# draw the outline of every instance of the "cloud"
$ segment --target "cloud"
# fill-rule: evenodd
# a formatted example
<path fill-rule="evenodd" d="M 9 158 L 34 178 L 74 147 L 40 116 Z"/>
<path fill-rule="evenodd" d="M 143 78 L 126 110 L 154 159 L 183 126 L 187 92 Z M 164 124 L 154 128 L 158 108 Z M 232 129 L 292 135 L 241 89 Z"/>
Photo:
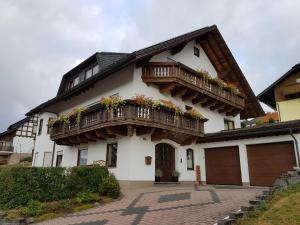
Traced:
<path fill-rule="evenodd" d="M 133 1 L 119 0 L 109 1 L 83 0 L 73 1 L 69 0 L 39 1 L 30 0 L 18 1 L 1 0 L 0 5 L 0 88 L 0 130 L 4 130 L 11 123 L 22 118 L 27 111 L 46 100 L 55 96 L 62 75 L 79 62 L 97 51 L 116 51 L 129 52 L 208 25 L 217 24 L 226 41 L 256 94 L 261 91 L 295 64 L 299 62 L 300 34 L 297 30 L 300 20 L 299 12 L 300 2 L 291 0 L 284 1 L 274 0 L 259 1 L 229 0 L 216 1 L 190 0 L 183 1 L 179 0 L 155 0 Z"/>

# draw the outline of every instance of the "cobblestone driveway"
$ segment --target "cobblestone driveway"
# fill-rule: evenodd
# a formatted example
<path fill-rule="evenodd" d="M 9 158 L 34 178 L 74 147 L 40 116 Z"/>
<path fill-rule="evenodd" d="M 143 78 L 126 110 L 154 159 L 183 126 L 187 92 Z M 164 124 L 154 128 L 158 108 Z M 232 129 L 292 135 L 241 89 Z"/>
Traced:
<path fill-rule="evenodd" d="M 100 206 L 95 208 L 61 218 L 39 223 L 41 225 L 69 225 L 73 224 L 88 225 L 134 225 L 138 224 L 147 225 L 175 225 L 179 224 L 198 225 L 206 225 L 213 224 L 219 219 L 223 218 L 229 211 L 238 210 L 241 205 L 248 203 L 249 199 L 253 199 L 256 195 L 261 194 L 262 189 L 258 188 L 233 188 L 204 186 L 200 187 L 185 186 L 187 187 L 177 186 L 172 187 L 168 186 L 159 186 L 144 188 L 123 190 L 124 196 L 121 200 L 104 206 Z"/>

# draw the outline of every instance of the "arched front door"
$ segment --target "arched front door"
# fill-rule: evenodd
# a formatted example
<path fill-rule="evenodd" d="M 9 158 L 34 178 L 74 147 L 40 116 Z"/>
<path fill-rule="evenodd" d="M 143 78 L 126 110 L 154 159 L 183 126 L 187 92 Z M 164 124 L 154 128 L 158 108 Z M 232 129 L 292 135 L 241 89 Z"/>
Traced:
<path fill-rule="evenodd" d="M 155 148 L 155 169 L 157 169 L 161 170 L 162 174 L 160 181 L 165 182 L 170 182 L 172 178 L 172 171 L 175 170 L 175 150 L 171 145 L 164 143 L 160 143 L 162 144 L 157 144 Z"/>

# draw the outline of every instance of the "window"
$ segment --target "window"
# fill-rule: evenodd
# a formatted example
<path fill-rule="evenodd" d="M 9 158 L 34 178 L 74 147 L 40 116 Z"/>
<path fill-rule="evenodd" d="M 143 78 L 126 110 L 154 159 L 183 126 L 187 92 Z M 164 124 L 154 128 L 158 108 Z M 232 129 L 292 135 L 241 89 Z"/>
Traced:
<path fill-rule="evenodd" d="M 43 165 L 43 167 L 50 167 L 52 163 L 52 153 L 50 152 L 44 152 Z"/>
<path fill-rule="evenodd" d="M 199 48 L 195 47 L 194 48 L 194 55 L 198 57 L 200 56 L 200 52 Z"/>
<path fill-rule="evenodd" d="M 74 86 L 75 86 L 79 84 L 79 76 L 77 76 L 74 80 Z"/>
<path fill-rule="evenodd" d="M 57 154 L 56 163 L 56 167 L 61 167 L 62 165 L 63 151 L 58 151 Z"/>
<path fill-rule="evenodd" d="M 50 117 L 48 120 L 47 129 L 47 133 L 48 135 L 51 131 L 51 126 L 49 126 L 49 122 L 52 120 L 53 120 L 55 119 Z"/>
<path fill-rule="evenodd" d="M 187 169 L 190 170 L 194 170 L 194 151 L 191 149 L 187 149 L 186 153 L 187 157 Z"/>
<path fill-rule="evenodd" d="M 87 160 L 88 150 L 86 149 L 82 149 L 78 150 L 78 158 L 77 165 L 87 165 Z"/>
<path fill-rule="evenodd" d="M 300 84 L 300 78 L 297 78 L 296 81 L 297 84 Z"/>
<path fill-rule="evenodd" d="M 109 143 L 111 144 L 107 144 L 107 148 L 106 161 L 108 167 L 116 167 L 117 163 L 117 147 L 118 149 L 117 143 Z"/>
<path fill-rule="evenodd" d="M 70 89 L 74 87 L 74 80 L 73 79 L 69 81 L 68 89 Z"/>
<path fill-rule="evenodd" d="M 85 74 L 83 71 L 79 76 L 79 81 L 80 83 L 84 81 L 85 79 Z"/>
<path fill-rule="evenodd" d="M 92 70 L 92 75 L 94 75 L 98 73 L 99 71 L 99 65 L 95 65 Z"/>
<path fill-rule="evenodd" d="M 35 152 L 34 157 L 34 166 L 37 166 L 38 162 L 38 154 L 39 156 L 38 152 Z"/>
<path fill-rule="evenodd" d="M 234 129 L 235 127 L 234 122 L 230 120 L 225 119 L 224 122 L 224 129 L 227 130 Z"/>
<path fill-rule="evenodd" d="M 90 78 L 92 75 L 92 69 L 90 69 L 86 71 L 86 79 Z"/>
<path fill-rule="evenodd" d="M 43 120 L 44 119 L 40 119 L 38 133 L 38 135 L 41 135 L 42 134 Z"/>

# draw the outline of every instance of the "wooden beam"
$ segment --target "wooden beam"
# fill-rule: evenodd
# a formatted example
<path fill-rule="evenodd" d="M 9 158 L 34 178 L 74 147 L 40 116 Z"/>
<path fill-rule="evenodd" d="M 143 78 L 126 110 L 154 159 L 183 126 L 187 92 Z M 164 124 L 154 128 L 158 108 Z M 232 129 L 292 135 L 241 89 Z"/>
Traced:
<path fill-rule="evenodd" d="M 164 93 L 169 92 L 176 87 L 175 83 L 167 83 L 169 84 L 165 84 L 159 87 L 160 93 Z"/>
<path fill-rule="evenodd" d="M 167 137 L 168 133 L 168 131 L 160 129 L 156 129 L 152 134 L 151 137 L 151 141 L 158 141 L 163 139 Z"/>
<path fill-rule="evenodd" d="M 127 125 L 127 135 L 129 136 L 133 136 L 134 130 L 133 125 Z"/>
<path fill-rule="evenodd" d="M 203 103 L 201 103 L 202 107 L 208 107 L 213 106 L 218 103 L 217 102 L 217 101 L 213 99 L 210 99 L 210 100 Z"/>
<path fill-rule="evenodd" d="M 210 108 L 212 110 L 217 110 L 222 109 L 227 106 L 223 103 L 221 102 L 216 103 L 213 107 L 212 105 Z"/>
<path fill-rule="evenodd" d="M 198 95 L 198 92 L 192 91 L 187 91 L 183 96 L 182 94 L 182 99 L 183 101 L 195 99 Z"/>
<path fill-rule="evenodd" d="M 79 144 L 78 140 L 74 137 L 69 137 L 68 140 L 68 142 L 75 145 Z"/>
<path fill-rule="evenodd" d="M 186 145 L 191 145 L 191 144 L 196 142 L 198 138 L 197 136 L 194 136 L 186 138 L 183 142 L 182 142 L 179 144 L 183 146 Z"/>
<path fill-rule="evenodd" d="M 136 135 L 139 136 L 150 134 L 152 134 L 155 130 L 155 128 L 150 127 L 146 127 L 142 126 L 141 127 L 137 127 L 136 130 Z"/>
<path fill-rule="evenodd" d="M 114 135 L 127 136 L 127 129 L 124 129 L 120 127 L 107 127 L 106 130 L 107 133 L 111 135 Z"/>
<path fill-rule="evenodd" d="M 233 107 L 231 106 L 228 106 L 224 107 L 224 108 L 219 110 L 219 113 L 226 113 L 232 111 Z"/>
<path fill-rule="evenodd" d="M 97 138 L 101 139 L 110 138 L 116 138 L 116 135 L 112 134 L 109 134 L 103 130 L 97 130 L 96 129 L 95 134 L 97 137 Z"/>
<path fill-rule="evenodd" d="M 187 92 L 187 88 L 184 87 L 184 86 L 181 86 L 174 88 L 171 92 L 172 97 L 180 96 L 185 94 Z"/>
<path fill-rule="evenodd" d="M 85 133 L 84 135 L 88 141 L 91 141 L 96 142 L 97 138 L 97 136 L 95 134 L 91 133 Z"/>
<path fill-rule="evenodd" d="M 86 137 L 80 136 L 78 136 L 76 137 L 79 142 L 82 143 L 88 143 L 88 139 L 84 138 Z"/>
<path fill-rule="evenodd" d="M 234 109 L 231 111 L 226 113 L 226 116 L 235 116 L 239 114 L 241 110 L 239 109 Z"/>
<path fill-rule="evenodd" d="M 192 102 L 193 104 L 204 103 L 208 101 L 210 99 L 207 97 L 198 97 L 192 100 Z"/>

